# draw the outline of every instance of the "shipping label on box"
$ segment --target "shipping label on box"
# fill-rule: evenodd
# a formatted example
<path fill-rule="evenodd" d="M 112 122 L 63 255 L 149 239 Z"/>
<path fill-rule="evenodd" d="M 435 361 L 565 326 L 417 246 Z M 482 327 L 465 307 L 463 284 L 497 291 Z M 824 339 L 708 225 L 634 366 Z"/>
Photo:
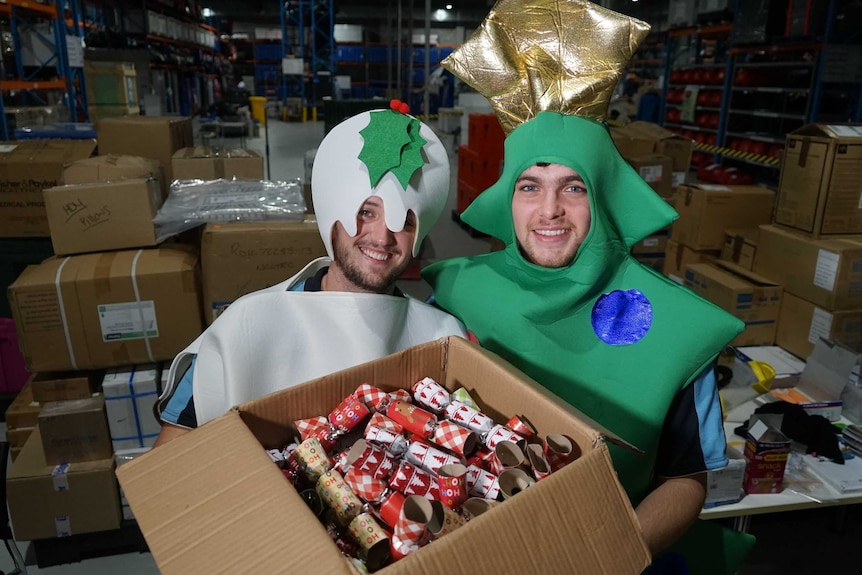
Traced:
<path fill-rule="evenodd" d="M 672 195 L 674 190 L 672 178 L 673 168 L 673 162 L 671 158 L 667 156 L 656 154 L 651 154 L 646 156 L 641 156 L 629 159 L 628 161 L 645 182 L 662 197 L 668 197 Z"/>
<path fill-rule="evenodd" d="M 810 124 L 788 134 L 782 163 L 775 218 L 774 223 L 786 226 L 815 238 L 827 236 L 862 233 L 862 195 L 858 184 L 862 178 L 862 127 L 855 125 Z"/>
<path fill-rule="evenodd" d="M 382 575 L 398 575 L 442 570 L 451 575 L 474 575 L 476 566 L 461 559 L 482 550 L 484 572 L 508 573 L 598 573 L 618 575 L 639 575 L 651 560 L 631 505 L 615 474 L 604 439 L 614 438 L 492 353 L 455 336 L 419 346 L 246 403 L 217 419 L 119 467 L 116 474 L 162 574 L 217 571 L 228 561 L 244 564 L 252 560 L 258 572 L 282 572 L 285 558 L 277 542 L 289 541 L 306 552 L 293 557 L 292 571 L 350 575 L 352 569 L 303 500 L 263 449 L 286 445 L 295 432 L 293 421 L 329 412 L 362 383 L 371 382 L 385 390 L 406 389 L 424 377 L 431 377 L 451 391 L 463 386 L 480 404 L 481 411 L 495 420 L 507 421 L 514 414 L 533 424 L 539 437 L 558 432 L 572 439 L 580 456 L 569 464 L 452 533 L 440 544 L 433 543 L 378 571 Z M 553 553 L 524 553 L 559 533 L 574 534 Z M 551 506 L 556 511 L 535 524 L 536 510 Z M 530 529 L 517 529 L 518 545 L 512 545 L 513 525 L 532 524 Z M 215 520 L 226 524 L 224 529 L 202 531 Z"/>
<path fill-rule="evenodd" d="M 10 517 L 16 539 L 23 540 L 51 539 L 65 536 L 114 530 L 119 528 L 121 519 L 118 486 L 114 473 L 115 465 L 112 457 L 99 460 L 51 466 L 44 458 L 40 431 L 37 427 L 30 436 L 8 473 L 6 486 Z"/>
<path fill-rule="evenodd" d="M 153 406 L 158 398 L 160 377 L 159 370 L 155 364 L 142 365 L 110 369 L 105 373 L 102 386 L 113 451 L 137 448 L 151 448 L 162 429 L 154 414 Z"/>
<path fill-rule="evenodd" d="M 203 231 L 201 253 L 203 280 L 203 292 L 206 321 L 210 324 L 231 303 L 242 295 L 274 285 L 292 276 L 310 261 L 326 254 L 316 223 L 308 222 L 257 222 L 222 224 L 208 224 Z"/>
<path fill-rule="evenodd" d="M 697 250 L 721 250 L 725 241 L 725 230 L 732 228 L 751 228 L 771 223 L 773 204 L 775 194 L 771 190 L 756 186 L 733 186 L 698 184 L 689 184 L 677 188 L 675 207 L 680 217 L 673 225 L 671 236 L 673 240 Z"/>
<path fill-rule="evenodd" d="M 732 341 L 731 345 L 773 345 L 783 290 L 781 286 L 765 278 L 729 262 L 716 261 L 711 264 L 691 264 L 686 267 L 684 285 L 745 322 L 745 330 Z"/>
<path fill-rule="evenodd" d="M 179 245 L 169 248 L 112 252 L 50 259 L 36 266 L 29 266 L 9 288 L 9 297 L 26 363 L 30 372 L 92 369 L 169 360 L 196 338 L 202 330 L 198 281 L 197 255 L 193 249 Z"/>
<path fill-rule="evenodd" d="M 85 399 L 47 402 L 39 415 L 39 425 L 45 461 L 51 465 L 111 458 L 112 451 L 105 413 L 105 402 L 103 397 L 98 396 Z"/>
<path fill-rule="evenodd" d="M 780 430 L 781 416 L 771 417 L 776 414 L 753 415 L 750 420 L 745 443 L 744 454 L 747 464 L 744 476 L 743 488 L 746 494 L 765 493 L 780 493 L 783 488 L 783 477 L 790 449 L 790 440 Z"/>
<path fill-rule="evenodd" d="M 829 311 L 862 309 L 862 242 L 848 239 L 812 239 L 793 233 L 772 225 L 761 226 L 754 266 L 754 271 L 779 283 L 788 291 Z"/>
<path fill-rule="evenodd" d="M 155 226 L 153 220 L 162 204 L 162 195 L 159 183 L 154 179 L 130 179 L 118 181 L 71 185 L 49 188 L 44 191 L 45 204 L 55 254 L 62 255 L 155 246 L 157 242 Z"/>
<path fill-rule="evenodd" d="M 89 157 L 96 148 L 96 142 L 92 140 L 46 140 L 0 142 L 0 237 L 46 237 L 50 235 L 42 190 L 63 184 L 64 164 Z"/>

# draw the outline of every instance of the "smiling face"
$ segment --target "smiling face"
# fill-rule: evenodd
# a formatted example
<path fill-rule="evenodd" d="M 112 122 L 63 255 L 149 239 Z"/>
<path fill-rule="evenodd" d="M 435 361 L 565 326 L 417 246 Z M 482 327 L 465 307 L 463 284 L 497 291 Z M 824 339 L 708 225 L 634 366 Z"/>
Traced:
<path fill-rule="evenodd" d="M 335 222 L 332 232 L 333 260 L 328 273 L 324 277 L 323 290 L 374 293 L 391 293 L 397 280 L 408 266 L 412 257 L 411 252 L 416 232 L 416 220 L 412 211 L 408 211 L 403 230 L 394 233 L 386 227 L 383 204 L 380 198 L 373 196 L 366 200 L 356 215 L 357 233 L 352 238 L 340 222 Z"/>
<path fill-rule="evenodd" d="M 522 173 L 516 181 L 512 202 L 512 214 L 515 233 L 522 254 L 529 262 L 543 267 L 554 268 L 563 267 L 571 263 L 590 229 L 591 216 L 588 192 L 582 179 L 573 169 L 559 164 L 538 164 L 530 167 Z"/>

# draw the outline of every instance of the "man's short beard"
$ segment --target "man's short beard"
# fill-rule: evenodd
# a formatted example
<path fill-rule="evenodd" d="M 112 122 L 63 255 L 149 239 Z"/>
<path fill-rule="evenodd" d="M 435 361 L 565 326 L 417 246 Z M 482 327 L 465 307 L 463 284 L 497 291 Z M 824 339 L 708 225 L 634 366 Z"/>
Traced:
<path fill-rule="evenodd" d="M 396 282 L 402 274 L 409 264 L 411 260 L 408 258 L 402 266 L 393 270 L 381 280 L 376 282 L 355 265 L 354 266 L 349 256 L 353 246 L 346 246 L 343 242 L 333 241 L 334 259 L 345 278 L 351 283 L 361 289 L 369 292 L 382 293 L 390 293 Z"/>

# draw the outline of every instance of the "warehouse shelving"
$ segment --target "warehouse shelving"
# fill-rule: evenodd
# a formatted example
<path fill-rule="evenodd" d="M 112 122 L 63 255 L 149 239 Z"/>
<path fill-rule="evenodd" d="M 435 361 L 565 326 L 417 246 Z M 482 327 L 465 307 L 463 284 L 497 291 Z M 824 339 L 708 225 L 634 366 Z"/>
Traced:
<path fill-rule="evenodd" d="M 307 110 L 311 110 L 312 119 L 316 119 L 318 102 L 321 98 L 334 95 L 335 50 L 334 31 L 334 7 L 333 0 L 291 0 L 285 2 L 281 11 L 282 57 L 292 56 L 298 60 L 298 65 L 301 69 L 282 71 L 281 78 L 283 96 L 287 98 L 296 98 L 300 102 L 303 118 L 307 117 Z"/>
<path fill-rule="evenodd" d="M 40 4 L 23 0 L 5 0 L 0 6 L 0 13 L 9 19 L 14 55 L 14 70 L 7 69 L 0 83 L 0 135 L 4 139 L 9 139 L 10 133 L 6 110 L 8 105 L 23 106 L 38 105 L 43 106 L 48 104 L 48 96 L 52 91 L 60 95 L 59 99 L 67 108 L 70 122 L 87 121 L 86 88 L 79 62 L 70 62 L 66 36 L 80 37 L 78 6 L 75 1 L 65 2 L 61 0 L 48 4 Z M 39 43 L 48 52 L 40 55 L 36 49 L 31 50 L 32 61 L 24 62 L 24 31 L 27 38 Z M 67 15 L 72 27 L 71 31 L 67 30 Z"/>

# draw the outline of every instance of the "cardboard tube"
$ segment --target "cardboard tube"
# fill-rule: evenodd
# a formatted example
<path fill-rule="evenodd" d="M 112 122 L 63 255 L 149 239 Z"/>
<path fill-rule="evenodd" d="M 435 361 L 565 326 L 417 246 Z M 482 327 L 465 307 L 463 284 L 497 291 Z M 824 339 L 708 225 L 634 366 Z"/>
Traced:
<path fill-rule="evenodd" d="M 535 480 L 528 475 L 523 469 L 515 468 L 505 470 L 499 477 L 500 490 L 503 495 L 504 499 L 508 499 L 535 484 Z"/>
<path fill-rule="evenodd" d="M 368 568 L 373 571 L 382 568 L 390 559 L 390 537 L 370 513 L 361 513 L 352 520 L 347 528 L 359 544 L 362 556 Z"/>
<path fill-rule="evenodd" d="M 499 501 L 478 497 L 472 497 L 466 500 L 461 510 L 468 521 L 488 511 L 500 503 Z"/>
<path fill-rule="evenodd" d="M 429 532 L 434 539 L 438 539 L 443 536 L 457 529 L 465 524 L 465 520 L 460 514 L 446 506 L 439 499 L 431 502 L 433 513 L 432 519 L 428 525 Z"/>

